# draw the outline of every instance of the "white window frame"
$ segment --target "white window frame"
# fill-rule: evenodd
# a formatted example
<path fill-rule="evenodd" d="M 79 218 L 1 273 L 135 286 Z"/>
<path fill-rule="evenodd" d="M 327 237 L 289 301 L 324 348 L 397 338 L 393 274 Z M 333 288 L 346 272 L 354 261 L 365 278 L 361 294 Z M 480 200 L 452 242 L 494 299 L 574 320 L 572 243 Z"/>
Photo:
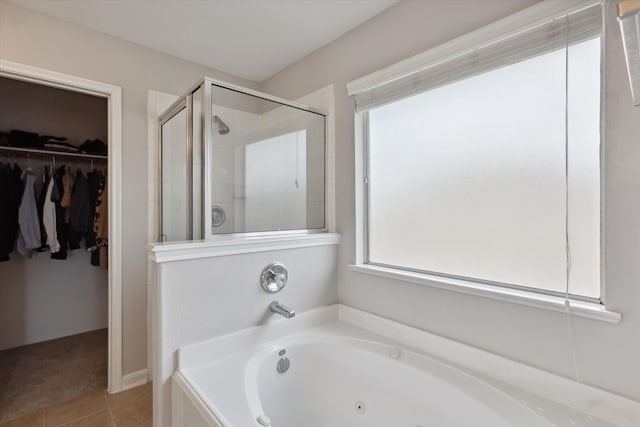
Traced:
<path fill-rule="evenodd" d="M 608 310 L 605 305 L 604 256 L 602 243 L 600 249 L 601 275 L 600 280 L 601 300 L 576 298 L 568 295 L 560 296 L 540 290 L 509 287 L 468 278 L 462 278 L 444 274 L 413 271 L 387 266 L 368 264 L 367 219 L 368 199 L 368 134 L 368 111 L 355 111 L 355 134 L 356 246 L 355 263 L 349 266 L 352 271 L 444 289 L 560 312 L 615 323 L 621 321 L 621 314 Z M 350 95 L 358 95 L 405 77 L 432 64 L 444 61 L 472 48 L 490 43 L 555 18 L 602 2 L 594 0 L 574 0 L 563 2 L 545 1 L 480 29 L 369 75 L 348 83 L 347 88 Z M 600 241 L 604 243 L 603 216 L 604 186 L 602 182 L 602 164 L 601 160 L 600 183 L 601 215 Z M 604 140 L 604 111 L 601 110 L 601 139 Z M 602 92 L 604 89 L 604 50 L 601 58 L 602 70 Z M 604 47 L 604 30 L 600 38 Z M 604 144 L 601 144 L 601 159 Z"/>

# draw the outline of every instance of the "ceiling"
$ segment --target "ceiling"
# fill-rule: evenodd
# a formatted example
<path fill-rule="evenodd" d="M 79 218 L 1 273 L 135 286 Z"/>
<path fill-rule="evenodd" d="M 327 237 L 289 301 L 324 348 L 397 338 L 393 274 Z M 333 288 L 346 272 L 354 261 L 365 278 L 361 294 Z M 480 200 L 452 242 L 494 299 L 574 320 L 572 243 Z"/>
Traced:
<path fill-rule="evenodd" d="M 312 52 L 334 40 L 398 2 L 400 0 L 91 0 L 8 0 L 12 3 L 153 49 L 258 82 L 263 81 Z"/>

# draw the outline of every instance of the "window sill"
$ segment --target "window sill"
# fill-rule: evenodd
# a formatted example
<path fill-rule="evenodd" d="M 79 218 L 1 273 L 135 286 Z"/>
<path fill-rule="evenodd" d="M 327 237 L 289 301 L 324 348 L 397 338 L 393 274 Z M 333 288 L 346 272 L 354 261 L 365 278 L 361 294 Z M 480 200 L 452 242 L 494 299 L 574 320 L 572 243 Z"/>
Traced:
<path fill-rule="evenodd" d="M 340 235 L 335 233 L 317 233 L 315 234 L 289 234 L 266 236 L 237 238 L 239 237 L 227 238 L 222 237 L 216 240 L 154 243 L 146 245 L 151 260 L 157 263 L 242 254 L 248 253 L 331 245 L 337 245 L 340 240 Z"/>
<path fill-rule="evenodd" d="M 429 274 L 405 271 L 391 268 L 368 265 L 349 265 L 349 269 L 352 271 L 439 288 L 523 305 L 558 312 L 565 312 L 577 316 L 616 324 L 621 321 L 621 314 L 606 309 L 605 305 L 569 299 L 567 308 L 564 298 L 532 292 L 489 285 L 472 281 L 448 278 Z"/>

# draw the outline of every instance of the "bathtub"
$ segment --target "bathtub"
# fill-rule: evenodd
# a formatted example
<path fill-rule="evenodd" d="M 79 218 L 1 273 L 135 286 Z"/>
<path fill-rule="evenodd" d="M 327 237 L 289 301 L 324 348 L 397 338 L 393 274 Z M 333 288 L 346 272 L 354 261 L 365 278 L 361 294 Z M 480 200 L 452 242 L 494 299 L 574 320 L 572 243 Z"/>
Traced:
<path fill-rule="evenodd" d="M 172 425 L 190 427 L 210 426 L 215 427 L 479 427 L 571 427 L 639 426 L 640 405 L 636 402 L 496 356 L 407 326 L 341 305 L 306 312 L 293 319 L 278 321 L 179 349 L 178 368 L 172 379 Z"/>

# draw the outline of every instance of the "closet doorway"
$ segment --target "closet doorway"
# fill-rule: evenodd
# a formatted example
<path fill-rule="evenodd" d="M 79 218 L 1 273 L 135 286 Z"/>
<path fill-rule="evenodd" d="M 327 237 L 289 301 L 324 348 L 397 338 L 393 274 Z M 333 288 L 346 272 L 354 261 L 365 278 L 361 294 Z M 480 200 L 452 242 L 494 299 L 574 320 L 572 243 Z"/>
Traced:
<path fill-rule="evenodd" d="M 58 248 L 52 249 L 53 241 L 44 241 L 40 248 L 25 247 L 24 241 L 34 236 L 22 236 L 1 267 L 0 286 L 11 283 L 13 287 L 21 281 L 46 281 L 50 286 L 34 285 L 24 286 L 24 295 L 9 295 L 13 301 L 2 301 L 13 313 L 5 315 L 12 323 L 0 326 L 0 351 L 26 343 L 26 348 L 54 343 L 47 350 L 74 357 L 70 349 L 65 349 L 65 342 L 82 347 L 93 347 L 103 353 L 94 361 L 102 367 L 83 367 L 90 375 L 102 377 L 88 379 L 88 387 L 99 385 L 112 393 L 122 390 L 121 247 L 121 88 L 98 82 L 7 61 L 0 60 L 0 85 L 3 108 L 7 119 L 6 106 L 15 104 L 18 109 L 23 108 L 15 97 L 19 90 L 34 91 L 41 89 L 48 97 L 62 92 L 69 99 L 87 99 L 86 110 L 80 116 L 76 129 L 54 132 L 55 124 L 47 123 L 52 117 L 73 124 L 73 118 L 60 119 L 66 109 L 62 105 L 48 118 L 41 108 L 33 108 L 34 117 L 20 119 L 14 114 L 17 126 L 8 126 L 1 118 L 0 163 L 18 165 L 22 171 L 29 169 L 38 193 L 44 188 L 44 195 L 36 194 L 36 200 L 47 200 L 45 181 L 57 182 L 62 188 L 74 186 L 81 179 L 102 177 L 104 195 L 95 193 L 104 204 L 97 207 L 96 199 L 86 204 L 99 212 L 90 212 L 91 221 L 102 216 L 102 221 L 84 225 L 80 233 L 72 232 L 73 215 L 81 210 L 62 209 L 59 203 L 52 209 L 65 218 L 63 228 L 49 224 L 49 229 L 63 232 L 58 238 L 68 250 L 66 254 Z M 95 226 L 100 226 L 101 234 L 92 236 Z M 72 148 L 84 144 L 82 153 Z M 90 362 L 79 360 L 78 367 Z M 37 206 L 41 219 L 43 207 Z M 87 194 L 94 194 L 95 185 Z M 68 206 L 76 202 L 65 200 Z M 83 208 L 81 218 L 87 218 Z M 92 351 L 84 351 L 92 358 Z M 46 378 L 39 384 L 46 386 Z M 21 182 L 27 183 L 25 174 Z M 91 114 L 102 116 L 91 118 Z"/>

